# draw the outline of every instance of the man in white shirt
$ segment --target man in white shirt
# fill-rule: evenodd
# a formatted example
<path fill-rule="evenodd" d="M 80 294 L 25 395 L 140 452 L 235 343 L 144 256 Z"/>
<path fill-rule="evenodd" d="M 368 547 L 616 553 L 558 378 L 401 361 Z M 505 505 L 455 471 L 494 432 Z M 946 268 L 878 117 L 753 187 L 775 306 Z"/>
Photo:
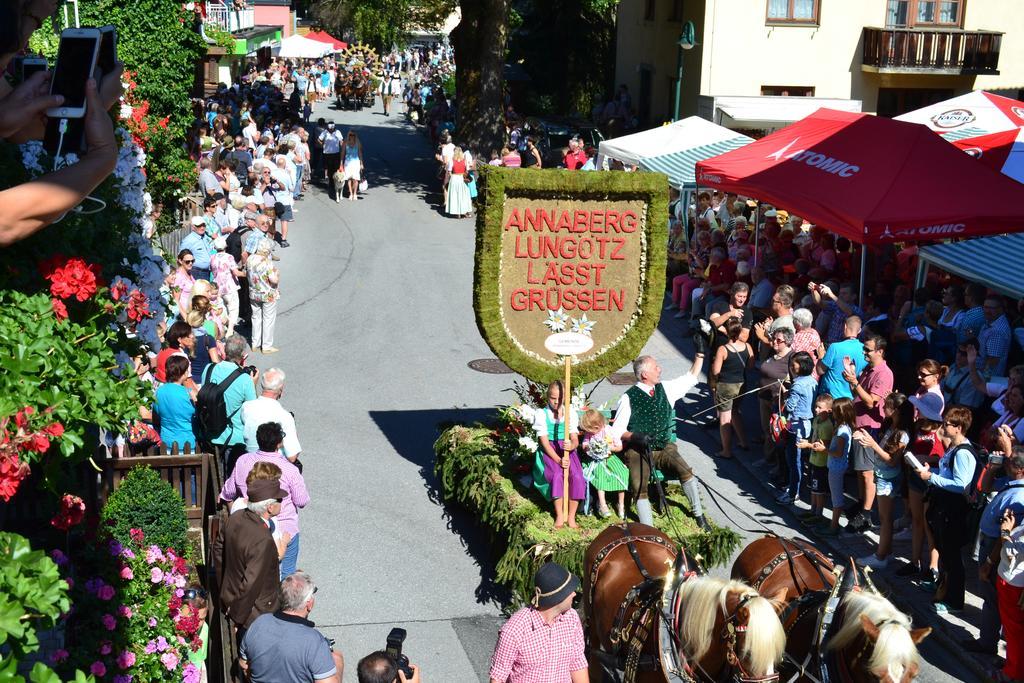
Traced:
<path fill-rule="evenodd" d="M 653 525 L 653 519 L 646 486 L 652 476 L 651 465 L 666 472 L 667 478 L 678 477 L 700 529 L 710 528 L 704 516 L 696 480 L 690 467 L 679 453 L 676 444 L 674 405 L 698 382 L 704 359 L 703 345 L 699 343 L 694 362 L 688 372 L 673 380 L 661 382 L 661 367 L 652 356 L 642 356 L 632 363 L 637 383 L 623 394 L 618 403 L 612 429 L 626 443 L 623 454 L 630 471 L 630 489 L 641 523 Z M 649 451 L 651 463 L 645 460 Z"/>
<path fill-rule="evenodd" d="M 271 368 L 264 372 L 261 379 L 262 392 L 258 398 L 243 403 L 241 408 L 244 427 L 244 436 L 247 452 L 255 452 L 258 448 L 256 435 L 259 426 L 268 422 L 278 422 L 284 430 L 284 438 L 280 451 L 288 460 L 295 463 L 302 450 L 297 436 L 294 418 L 279 402 L 284 390 L 285 380 L 285 373 L 277 368 Z"/>
<path fill-rule="evenodd" d="M 329 192 L 330 199 L 335 200 L 335 190 L 333 176 L 340 168 L 341 160 L 341 146 L 344 141 L 344 135 L 336 128 L 335 123 L 332 121 L 327 123 L 327 129 L 320 133 L 318 140 L 321 145 Z"/>

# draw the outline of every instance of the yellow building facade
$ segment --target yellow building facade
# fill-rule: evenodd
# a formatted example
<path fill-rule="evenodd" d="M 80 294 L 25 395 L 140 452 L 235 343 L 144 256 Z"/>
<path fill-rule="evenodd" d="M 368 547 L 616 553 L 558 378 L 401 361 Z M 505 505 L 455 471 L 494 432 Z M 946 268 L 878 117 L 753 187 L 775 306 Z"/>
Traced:
<path fill-rule="evenodd" d="M 1024 5 L 1016 0 L 684 0 L 622 0 L 618 8 L 616 85 L 626 84 L 643 127 L 673 119 L 677 68 L 682 54 L 681 117 L 698 114 L 737 129 L 771 128 L 750 111 L 762 107 L 798 105 L 778 98 L 809 97 L 850 102 L 845 108 L 892 116 L 980 88 L 1018 99 L 1024 95 Z M 733 120 L 718 111 L 725 97 L 740 99 L 751 121 Z M 683 51 L 676 45 L 686 21 L 695 23 L 697 46 Z"/>

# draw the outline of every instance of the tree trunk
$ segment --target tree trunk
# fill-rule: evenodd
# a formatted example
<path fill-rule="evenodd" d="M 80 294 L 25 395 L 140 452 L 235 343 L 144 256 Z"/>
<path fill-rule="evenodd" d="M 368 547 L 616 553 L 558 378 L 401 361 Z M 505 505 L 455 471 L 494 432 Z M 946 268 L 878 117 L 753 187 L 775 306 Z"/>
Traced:
<path fill-rule="evenodd" d="M 491 149 L 499 149 L 505 143 L 505 129 L 503 105 L 503 71 L 508 33 L 509 0 L 461 0 L 462 19 L 452 34 L 456 66 L 456 97 L 458 120 L 457 138 L 462 144 L 486 159 Z"/>

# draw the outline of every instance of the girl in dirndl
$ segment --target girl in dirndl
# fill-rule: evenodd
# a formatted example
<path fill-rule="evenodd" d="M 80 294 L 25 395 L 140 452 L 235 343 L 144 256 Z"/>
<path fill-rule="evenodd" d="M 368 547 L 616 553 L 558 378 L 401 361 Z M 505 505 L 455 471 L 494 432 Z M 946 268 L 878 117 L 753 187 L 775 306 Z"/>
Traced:
<path fill-rule="evenodd" d="M 534 426 L 540 444 L 533 468 L 534 485 L 545 498 L 554 502 L 555 516 L 554 528 L 560 528 L 567 524 L 572 528 L 577 528 L 576 514 L 579 503 L 587 494 L 587 485 L 576 450 L 578 443 L 578 418 L 570 406 L 567 412 L 562 402 L 563 384 L 557 380 L 548 387 L 548 405 L 542 410 L 536 411 Z M 569 473 L 569 491 L 568 520 L 563 514 L 562 498 L 564 493 L 563 471 L 567 469 Z"/>
<path fill-rule="evenodd" d="M 628 467 L 614 454 L 622 451 L 622 442 L 610 430 L 603 414 L 599 410 L 588 409 L 580 420 L 584 435 L 583 446 L 590 461 L 583 467 L 584 478 L 597 490 L 598 504 L 598 515 L 603 518 L 610 517 L 611 513 L 606 503 L 605 492 L 618 492 L 618 497 L 616 510 L 619 517 L 625 520 L 624 498 L 629 476 Z"/>

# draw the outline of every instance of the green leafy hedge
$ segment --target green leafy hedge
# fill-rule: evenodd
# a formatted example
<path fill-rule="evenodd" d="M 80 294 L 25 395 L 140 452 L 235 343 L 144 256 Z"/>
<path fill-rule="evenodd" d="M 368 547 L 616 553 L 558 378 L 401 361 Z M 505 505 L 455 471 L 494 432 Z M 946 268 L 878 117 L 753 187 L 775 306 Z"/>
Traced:
<path fill-rule="evenodd" d="M 497 564 L 497 580 L 514 591 L 517 601 L 526 601 L 532 593 L 533 576 L 540 564 L 551 558 L 579 576 L 583 570 L 583 556 L 590 542 L 608 525 L 608 521 L 589 515 L 579 515 L 580 529 L 554 529 L 550 504 L 541 501 L 532 490 L 524 492 L 514 480 L 518 476 L 506 462 L 497 448 L 491 428 L 455 426 L 444 431 L 434 444 L 435 460 L 434 472 L 438 478 L 443 499 L 464 506 L 486 526 L 497 544 L 496 551 L 501 554 Z M 659 528 L 694 553 L 701 556 L 706 566 L 719 565 L 727 561 L 739 544 L 741 538 L 731 529 L 715 527 L 708 533 L 701 532 L 689 512 L 688 503 L 677 487 L 669 487 L 670 506 L 667 514 L 656 519 Z"/>
<path fill-rule="evenodd" d="M 188 527 L 183 498 L 150 467 L 140 466 L 132 469 L 123 480 L 118 488 L 109 498 L 101 513 L 101 518 L 109 527 L 111 535 L 125 546 L 131 542 L 129 531 L 134 528 L 142 530 L 149 544 L 154 544 L 162 548 L 173 548 L 182 554 L 187 548 L 187 535 Z M 189 486 L 191 482 L 185 482 L 184 486 Z"/>
<path fill-rule="evenodd" d="M 0 532 L 0 653 L 0 681 L 16 683 L 26 681 L 18 672 L 19 663 L 40 649 L 37 631 L 53 628 L 62 614 L 70 608 L 67 583 L 61 578 L 56 564 L 40 550 L 32 550 L 26 538 L 15 534 Z M 47 665 L 37 662 L 31 670 L 29 681 L 43 683 L 60 683 L 61 679 Z M 73 680 L 83 682 L 94 680 L 78 671 Z"/>

